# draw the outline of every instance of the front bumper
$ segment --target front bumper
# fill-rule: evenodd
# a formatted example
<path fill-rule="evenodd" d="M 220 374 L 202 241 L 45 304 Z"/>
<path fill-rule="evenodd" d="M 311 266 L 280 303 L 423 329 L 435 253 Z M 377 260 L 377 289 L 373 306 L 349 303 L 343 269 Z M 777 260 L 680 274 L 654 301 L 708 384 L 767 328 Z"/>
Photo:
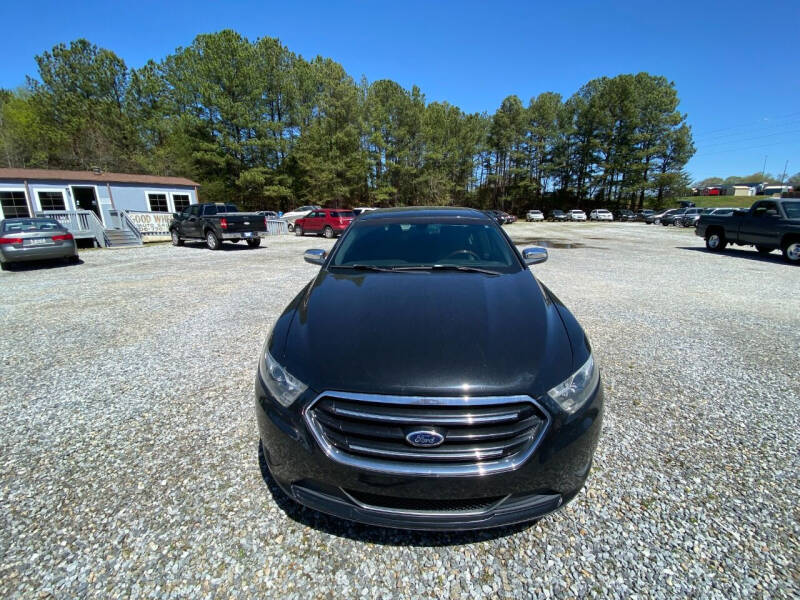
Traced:
<path fill-rule="evenodd" d="M 328 514 L 368 524 L 406 529 L 439 530 L 462 530 L 495 527 L 537 519 L 561 507 L 578 493 L 586 481 L 601 428 L 603 399 L 602 384 L 582 409 L 567 418 L 560 416 L 555 418 L 533 454 L 515 470 L 488 475 L 452 476 L 398 475 L 364 470 L 335 461 L 322 450 L 305 424 L 300 411 L 317 395 L 309 389 L 289 410 L 273 402 L 257 374 L 255 386 L 257 420 L 267 466 L 274 479 L 286 494 L 299 503 Z"/>

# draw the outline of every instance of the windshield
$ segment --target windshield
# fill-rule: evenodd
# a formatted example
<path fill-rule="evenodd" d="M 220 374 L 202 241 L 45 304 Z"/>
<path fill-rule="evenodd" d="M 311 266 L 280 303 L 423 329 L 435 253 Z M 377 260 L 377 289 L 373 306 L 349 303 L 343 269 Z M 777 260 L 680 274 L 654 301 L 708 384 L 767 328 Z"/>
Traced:
<path fill-rule="evenodd" d="M 508 242 L 493 225 L 477 222 L 472 223 L 456 222 L 403 222 L 382 220 L 378 221 L 355 221 L 350 230 L 342 240 L 329 265 L 332 269 L 359 266 L 372 266 L 388 268 L 418 266 L 422 267 L 451 266 L 485 268 L 500 272 L 515 272 L 521 270 L 521 266 Z"/>
<path fill-rule="evenodd" d="M 783 206 L 788 219 L 800 219 L 800 201 L 795 201 L 791 202 L 784 202 Z"/>
<path fill-rule="evenodd" d="M 52 219 L 16 219 L 12 220 L 6 220 L 3 225 L 3 232 L 42 231 L 63 230 L 64 228 L 56 221 Z"/>

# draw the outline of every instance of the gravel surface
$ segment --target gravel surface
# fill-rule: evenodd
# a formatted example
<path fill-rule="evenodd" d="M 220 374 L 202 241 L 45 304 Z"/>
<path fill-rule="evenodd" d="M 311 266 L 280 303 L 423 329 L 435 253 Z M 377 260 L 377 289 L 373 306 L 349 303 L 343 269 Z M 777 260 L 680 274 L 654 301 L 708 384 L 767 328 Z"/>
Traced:
<path fill-rule="evenodd" d="M 301 258 L 303 249 L 332 245 L 319 238 L 274 237 L 256 251 L 239 244 L 214 253 L 198 245 L 83 251 L 83 265 L 30 268 L 0 274 L 0 428 L 0 597 L 271 597 L 566 597 L 796 597 L 800 592 L 797 488 L 800 477 L 800 380 L 798 376 L 800 269 L 784 264 L 778 253 L 763 258 L 750 249 L 710 255 L 691 231 L 636 224 L 513 224 L 507 229 L 522 247 L 538 239 L 554 243 L 549 262 L 533 268 L 542 281 L 572 309 L 590 335 L 605 381 L 607 410 L 603 433 L 587 488 L 563 510 L 532 525 L 466 534 L 431 534 L 373 528 L 345 522 L 291 505 L 261 474 L 251 391 L 258 352 L 274 319 L 317 270 Z"/>

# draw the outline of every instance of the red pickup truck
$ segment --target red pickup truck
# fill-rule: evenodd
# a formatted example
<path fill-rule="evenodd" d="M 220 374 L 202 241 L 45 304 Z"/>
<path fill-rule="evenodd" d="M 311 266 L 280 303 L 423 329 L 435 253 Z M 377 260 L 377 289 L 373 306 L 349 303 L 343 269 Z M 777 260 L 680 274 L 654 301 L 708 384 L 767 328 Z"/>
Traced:
<path fill-rule="evenodd" d="M 341 209 L 318 209 L 311 212 L 304 217 L 296 219 L 294 227 L 295 235 L 301 236 L 307 233 L 313 233 L 319 235 L 323 235 L 327 238 L 332 238 L 343 233 L 356 216 L 352 211 Z"/>

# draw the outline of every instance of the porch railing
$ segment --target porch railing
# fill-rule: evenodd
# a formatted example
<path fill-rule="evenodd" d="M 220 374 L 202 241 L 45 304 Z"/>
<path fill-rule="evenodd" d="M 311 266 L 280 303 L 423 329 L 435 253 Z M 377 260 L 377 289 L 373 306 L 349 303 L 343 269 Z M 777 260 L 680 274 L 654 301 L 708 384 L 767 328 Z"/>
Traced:
<path fill-rule="evenodd" d="M 106 247 L 110 245 L 105 232 L 104 226 L 97 216 L 93 211 L 80 209 L 75 211 L 41 211 L 36 213 L 36 216 L 53 218 L 60 223 L 71 233 L 77 238 L 94 238 L 96 242 L 99 246 Z"/>

